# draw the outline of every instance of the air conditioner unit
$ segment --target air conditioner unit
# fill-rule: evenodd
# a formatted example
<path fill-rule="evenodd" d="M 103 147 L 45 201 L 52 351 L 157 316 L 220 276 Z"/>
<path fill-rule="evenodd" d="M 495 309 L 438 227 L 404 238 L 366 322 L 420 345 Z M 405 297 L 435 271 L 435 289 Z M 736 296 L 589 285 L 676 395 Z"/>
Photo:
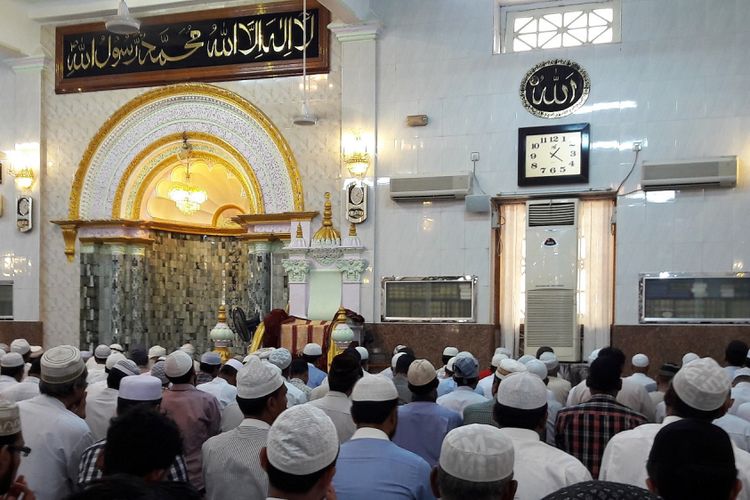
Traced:
<path fill-rule="evenodd" d="M 577 224 L 578 202 L 574 199 L 556 199 L 552 200 L 536 200 L 527 202 L 526 246 L 525 267 L 526 294 L 524 352 L 533 354 L 541 346 L 551 346 L 561 361 L 580 361 L 580 343 L 577 320 L 578 242 Z"/>
<path fill-rule="evenodd" d="M 644 162 L 642 166 L 642 175 L 641 186 L 644 191 L 661 190 L 672 190 L 694 188 L 717 187 L 735 187 L 737 178 L 738 161 L 736 155 L 695 160 L 690 160 L 670 162 Z"/>
<path fill-rule="evenodd" d="M 392 199 L 401 201 L 416 200 L 451 199 L 462 199 L 471 191 L 472 181 L 472 174 L 426 177 L 399 177 L 390 179 L 390 195 Z"/>

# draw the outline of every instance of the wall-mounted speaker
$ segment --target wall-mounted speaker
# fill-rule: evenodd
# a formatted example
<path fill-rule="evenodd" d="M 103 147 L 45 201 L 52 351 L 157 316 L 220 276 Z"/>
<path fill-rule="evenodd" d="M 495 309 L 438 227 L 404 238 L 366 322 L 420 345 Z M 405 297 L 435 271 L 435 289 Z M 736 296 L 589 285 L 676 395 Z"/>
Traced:
<path fill-rule="evenodd" d="M 489 213 L 491 209 L 491 205 L 490 196 L 485 194 L 479 194 L 477 195 L 467 195 L 465 198 L 465 207 L 467 212 L 476 213 Z"/>

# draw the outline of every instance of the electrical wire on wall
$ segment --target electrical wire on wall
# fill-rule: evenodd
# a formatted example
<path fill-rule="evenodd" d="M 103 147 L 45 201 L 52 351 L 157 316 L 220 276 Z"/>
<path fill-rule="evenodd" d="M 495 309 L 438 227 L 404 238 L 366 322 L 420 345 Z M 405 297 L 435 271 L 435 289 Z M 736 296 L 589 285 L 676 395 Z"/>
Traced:
<path fill-rule="evenodd" d="M 625 183 L 633 173 L 637 163 L 641 149 L 640 150 L 640 145 L 636 147 L 634 144 L 635 156 L 631 167 L 628 173 L 619 185 L 616 191 L 618 197 L 621 196 L 626 196 L 633 193 L 641 190 L 641 188 L 636 189 L 627 193 L 619 194 L 622 188 Z"/>

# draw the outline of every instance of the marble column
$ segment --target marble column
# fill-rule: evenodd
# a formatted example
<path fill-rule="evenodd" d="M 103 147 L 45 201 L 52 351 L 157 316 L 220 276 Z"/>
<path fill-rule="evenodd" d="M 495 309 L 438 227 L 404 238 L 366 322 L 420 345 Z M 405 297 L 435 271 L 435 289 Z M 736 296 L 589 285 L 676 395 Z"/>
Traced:
<path fill-rule="evenodd" d="M 83 350 L 87 350 L 98 342 L 100 327 L 99 323 L 100 267 L 100 255 L 95 244 L 82 244 L 80 248 L 79 260 L 80 264 L 80 346 Z"/>
<path fill-rule="evenodd" d="M 147 323 L 147 304 L 146 295 L 147 281 L 145 247 L 138 245 L 128 245 L 126 249 L 125 262 L 126 281 L 124 285 L 127 310 L 123 311 L 125 316 L 126 329 L 130 338 L 129 344 L 138 344 L 149 346 L 153 343 L 149 339 Z"/>
<path fill-rule="evenodd" d="M 271 261 L 271 245 L 267 242 L 256 242 L 251 245 L 249 253 L 249 268 L 247 290 L 249 302 L 249 306 L 246 315 L 248 319 L 257 314 L 262 318 L 270 312 Z"/>
<path fill-rule="evenodd" d="M 131 339 L 125 316 L 128 312 L 126 300 L 127 293 L 125 285 L 127 281 L 126 264 L 126 245 L 111 243 L 105 243 L 102 247 L 101 272 L 100 277 L 101 282 L 100 307 L 100 322 L 99 343 L 108 344 L 115 342 L 123 344 L 131 344 Z"/>

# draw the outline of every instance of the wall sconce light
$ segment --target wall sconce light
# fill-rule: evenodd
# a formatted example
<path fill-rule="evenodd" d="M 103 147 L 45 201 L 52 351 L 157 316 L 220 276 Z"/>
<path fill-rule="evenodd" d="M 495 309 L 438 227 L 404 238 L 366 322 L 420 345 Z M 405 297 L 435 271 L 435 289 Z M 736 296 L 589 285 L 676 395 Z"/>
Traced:
<path fill-rule="evenodd" d="M 9 170 L 9 174 L 14 177 L 16 186 L 19 190 L 26 191 L 31 190 L 36 177 L 34 166 L 38 166 L 39 160 L 39 146 L 35 143 L 27 143 L 23 144 L 17 144 L 14 150 L 9 153 L 11 164 Z"/>
<path fill-rule="evenodd" d="M 370 159 L 366 142 L 362 138 L 361 134 L 355 134 L 350 140 L 346 141 L 343 150 L 343 160 L 349 173 L 354 177 L 361 180 L 366 174 L 369 167 Z"/>
<path fill-rule="evenodd" d="M 10 170 L 10 174 L 14 176 L 16 186 L 21 190 L 26 191 L 30 190 L 33 185 L 35 178 L 34 171 L 30 168 L 23 168 L 17 171 L 13 169 Z"/>

